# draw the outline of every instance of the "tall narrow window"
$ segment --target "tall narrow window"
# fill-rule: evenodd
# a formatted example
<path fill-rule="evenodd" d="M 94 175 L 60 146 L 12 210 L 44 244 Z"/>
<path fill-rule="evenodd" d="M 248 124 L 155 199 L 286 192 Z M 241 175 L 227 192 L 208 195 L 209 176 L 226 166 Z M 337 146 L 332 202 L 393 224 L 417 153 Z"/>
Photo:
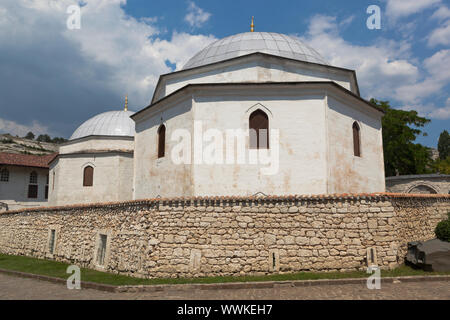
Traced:
<path fill-rule="evenodd" d="M 50 232 L 49 247 L 49 253 L 52 254 L 54 253 L 55 246 L 55 242 L 56 230 L 52 229 Z"/>
<path fill-rule="evenodd" d="M 5 168 L 0 170 L 0 181 L 7 182 L 9 181 L 9 170 Z"/>
<path fill-rule="evenodd" d="M 353 140 L 354 152 L 354 156 L 361 157 L 361 153 L 360 134 L 360 128 L 356 121 L 353 124 Z"/>
<path fill-rule="evenodd" d="M 45 194 L 44 193 L 45 199 L 48 199 L 49 185 L 49 174 L 47 174 L 46 179 Z"/>
<path fill-rule="evenodd" d="M 36 172 L 34 171 L 32 172 L 31 172 L 29 180 L 28 193 L 28 198 L 35 199 L 38 197 L 38 184 L 37 186 L 38 180 L 38 176 Z"/>
<path fill-rule="evenodd" d="M 250 131 L 250 149 L 269 149 L 269 120 L 267 114 L 262 111 L 263 110 L 258 109 L 250 115 L 249 121 Z"/>
<path fill-rule="evenodd" d="M 88 166 L 84 168 L 83 179 L 83 186 L 88 187 L 94 186 L 93 185 L 93 179 L 94 169 L 92 166 Z"/>
<path fill-rule="evenodd" d="M 158 158 L 161 158 L 165 157 L 165 143 L 166 127 L 163 125 L 161 125 L 158 130 Z"/>
<path fill-rule="evenodd" d="M 107 235 L 101 234 L 100 233 L 98 249 L 97 254 L 97 261 L 98 265 L 103 266 L 105 262 L 106 251 L 107 241 Z"/>
<path fill-rule="evenodd" d="M 52 184 L 52 190 L 56 189 L 55 188 L 55 177 L 56 179 L 55 171 L 53 171 Z"/>

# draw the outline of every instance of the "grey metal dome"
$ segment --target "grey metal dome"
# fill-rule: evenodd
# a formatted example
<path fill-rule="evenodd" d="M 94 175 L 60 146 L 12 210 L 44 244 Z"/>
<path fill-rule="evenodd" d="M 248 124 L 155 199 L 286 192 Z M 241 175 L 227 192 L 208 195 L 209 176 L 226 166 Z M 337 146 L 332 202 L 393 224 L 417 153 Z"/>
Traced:
<path fill-rule="evenodd" d="M 93 135 L 114 136 L 135 136 L 135 122 L 129 117 L 134 114 L 134 112 L 128 111 L 112 111 L 103 113 L 96 116 L 88 120 L 81 125 L 76 130 L 72 135 L 70 139 L 71 140 Z"/>
<path fill-rule="evenodd" d="M 186 63 L 183 69 L 188 69 L 221 61 L 257 52 L 260 52 L 293 59 L 321 64 L 328 65 L 328 62 L 316 51 L 298 39 L 287 35 L 275 33 L 261 32 L 248 32 L 227 37 L 213 43 L 198 53 Z"/>

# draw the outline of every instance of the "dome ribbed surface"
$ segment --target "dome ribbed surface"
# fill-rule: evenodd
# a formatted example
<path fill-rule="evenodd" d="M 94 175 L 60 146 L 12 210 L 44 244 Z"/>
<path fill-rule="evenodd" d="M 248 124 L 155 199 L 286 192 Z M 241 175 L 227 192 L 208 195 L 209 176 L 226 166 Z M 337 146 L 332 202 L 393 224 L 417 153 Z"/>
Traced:
<path fill-rule="evenodd" d="M 110 111 L 98 115 L 90 119 L 85 122 L 79 127 L 76 130 L 72 135 L 70 139 L 71 140 L 93 135 L 110 136 L 135 136 L 135 122 L 129 117 L 135 113 L 128 111 Z"/>
<path fill-rule="evenodd" d="M 248 32 L 227 37 L 213 43 L 198 53 L 186 63 L 183 69 L 188 69 L 222 61 L 256 52 L 260 52 L 287 58 L 303 61 L 327 65 L 328 63 L 318 52 L 298 39 L 287 35 L 275 33 L 261 32 Z"/>

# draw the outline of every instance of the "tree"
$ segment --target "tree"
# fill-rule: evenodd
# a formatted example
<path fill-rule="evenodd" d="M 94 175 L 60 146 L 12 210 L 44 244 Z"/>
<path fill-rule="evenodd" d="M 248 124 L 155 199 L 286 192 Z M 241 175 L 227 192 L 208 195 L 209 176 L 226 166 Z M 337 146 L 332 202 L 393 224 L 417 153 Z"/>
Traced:
<path fill-rule="evenodd" d="M 445 159 L 436 159 L 436 161 L 434 162 L 432 167 L 434 172 L 442 174 L 449 174 L 450 176 L 450 156 L 449 156 Z"/>
<path fill-rule="evenodd" d="M 60 144 L 68 141 L 67 139 L 60 137 L 57 137 L 53 138 L 51 142 L 56 144 Z"/>
<path fill-rule="evenodd" d="M 43 134 L 45 135 L 40 134 L 42 135 L 39 135 L 37 139 L 36 140 L 36 141 L 43 142 L 52 142 L 52 140 L 48 134 Z"/>
<path fill-rule="evenodd" d="M 27 139 L 32 140 L 36 137 L 35 136 L 32 132 L 28 132 L 24 138 Z"/>
<path fill-rule="evenodd" d="M 392 109 L 388 101 L 379 101 L 371 98 L 371 103 L 383 109 L 386 113 L 382 120 L 383 140 L 385 170 L 386 176 L 432 173 L 431 167 L 432 163 L 431 154 L 429 148 L 414 142 L 419 135 L 427 136 L 420 128 L 426 125 L 431 120 L 418 116 L 417 111 L 407 111 Z"/>
<path fill-rule="evenodd" d="M 443 160 L 448 159 L 446 158 L 450 156 L 450 136 L 449 134 L 445 129 L 441 134 L 439 138 L 438 145 L 439 156 L 440 160 Z"/>

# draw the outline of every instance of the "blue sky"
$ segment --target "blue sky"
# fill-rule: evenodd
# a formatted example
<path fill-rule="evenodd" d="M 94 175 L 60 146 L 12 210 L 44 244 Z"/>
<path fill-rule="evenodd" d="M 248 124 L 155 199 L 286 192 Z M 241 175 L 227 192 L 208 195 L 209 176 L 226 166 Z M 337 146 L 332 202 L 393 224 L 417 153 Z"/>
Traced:
<path fill-rule="evenodd" d="M 307 1 L 280 0 L 276 1 L 227 1 L 209 0 L 183 1 L 175 0 L 155 1 L 133 0 L 83 0 L 81 30 L 67 30 L 67 6 L 79 3 L 74 0 L 3 0 L 0 4 L 0 71 L 4 82 L 0 89 L 0 131 L 21 135 L 29 131 L 67 137 L 84 121 L 101 112 L 117 109 L 123 105 L 124 96 L 128 93 L 131 109 L 138 110 L 149 102 L 159 75 L 182 67 L 189 58 L 208 44 L 223 37 L 249 30 L 251 16 L 255 16 L 256 30 L 282 33 L 297 36 L 321 53 L 331 64 L 356 70 L 362 95 L 366 99 L 374 97 L 380 100 L 389 100 L 394 107 L 407 110 L 414 109 L 433 121 L 425 129 L 429 136 L 418 138 L 419 142 L 435 148 L 440 133 L 445 129 L 450 130 L 450 18 L 449 1 L 437 0 Z M 367 15 L 366 10 L 369 5 L 377 5 L 381 8 L 382 30 L 369 30 L 366 26 Z"/>

